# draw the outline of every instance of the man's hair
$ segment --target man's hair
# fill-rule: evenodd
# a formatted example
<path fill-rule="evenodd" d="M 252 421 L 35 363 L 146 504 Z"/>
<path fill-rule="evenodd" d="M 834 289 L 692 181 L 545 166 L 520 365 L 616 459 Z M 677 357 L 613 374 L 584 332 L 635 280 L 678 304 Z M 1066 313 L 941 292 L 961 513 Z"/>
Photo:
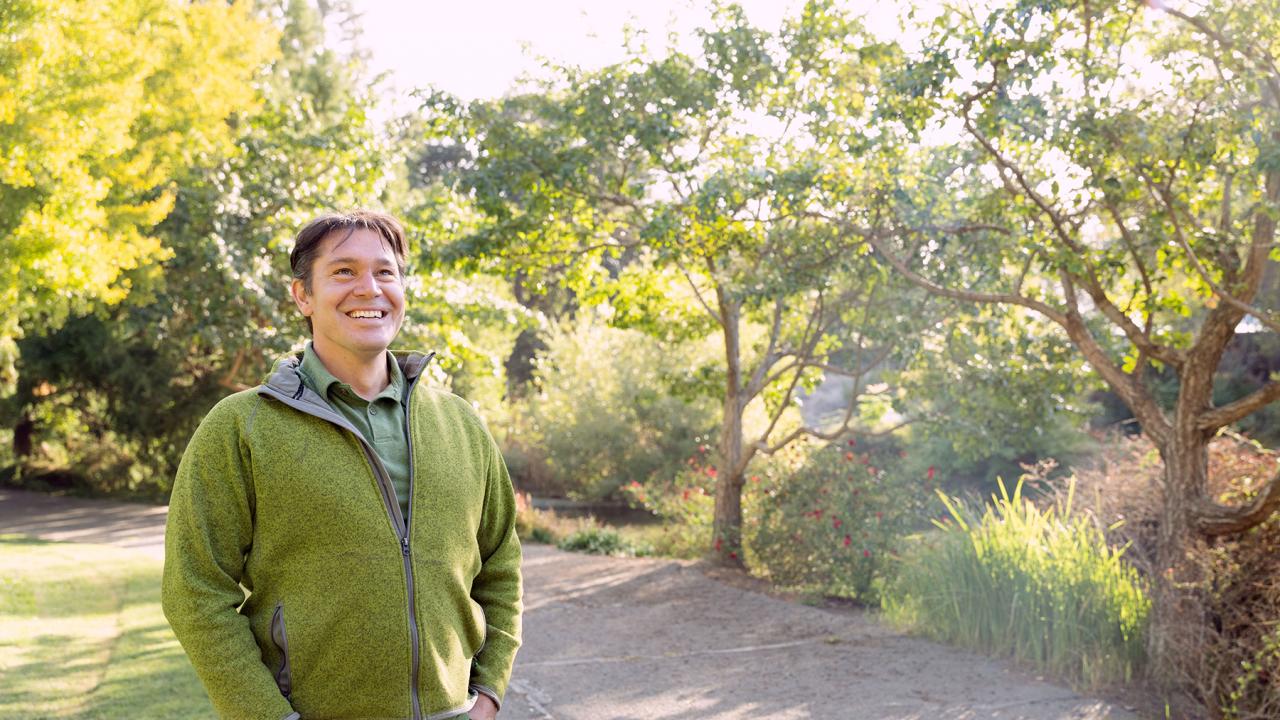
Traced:
<path fill-rule="evenodd" d="M 306 292 L 311 293 L 312 270 L 323 240 L 335 233 L 340 233 L 344 239 L 359 229 L 366 229 L 377 233 L 390 247 L 395 257 L 399 273 L 403 277 L 405 271 L 407 248 L 404 230 L 399 221 L 388 213 L 368 209 L 354 209 L 349 211 L 325 213 L 308 222 L 299 232 L 290 255 L 290 264 L 293 277 L 302 281 Z M 309 316 L 306 320 L 309 333 L 313 329 Z"/>

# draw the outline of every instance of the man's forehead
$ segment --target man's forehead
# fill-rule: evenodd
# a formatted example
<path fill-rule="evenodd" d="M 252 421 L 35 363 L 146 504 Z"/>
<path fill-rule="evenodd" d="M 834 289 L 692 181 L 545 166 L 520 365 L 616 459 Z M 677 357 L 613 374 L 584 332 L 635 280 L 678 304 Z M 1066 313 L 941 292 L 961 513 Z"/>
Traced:
<path fill-rule="evenodd" d="M 320 255 L 322 261 L 326 263 L 347 262 L 368 259 L 359 257 L 351 252 L 354 248 L 349 245 L 350 240 L 360 234 L 366 234 L 376 239 L 384 252 L 383 256 L 377 259 L 390 263 L 395 257 L 394 249 L 388 239 L 374 229 L 357 227 L 335 230 L 321 240 Z"/>

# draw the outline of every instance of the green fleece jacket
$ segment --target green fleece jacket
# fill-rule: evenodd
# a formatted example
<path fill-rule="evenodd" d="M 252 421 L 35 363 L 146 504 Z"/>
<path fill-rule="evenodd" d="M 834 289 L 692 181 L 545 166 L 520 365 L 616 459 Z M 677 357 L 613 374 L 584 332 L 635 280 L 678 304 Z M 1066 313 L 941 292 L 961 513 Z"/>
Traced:
<path fill-rule="evenodd" d="M 235 720 L 445 718 L 465 714 L 480 691 L 502 702 L 521 635 L 521 552 L 514 528 L 515 506 L 511 482 L 497 446 L 468 402 L 415 382 L 429 357 L 409 353 L 398 359 L 409 384 L 406 415 L 410 444 L 410 521 L 407 528 L 384 467 L 356 430 L 299 380 L 297 356 L 282 360 L 261 387 L 226 397 L 202 420 L 180 464 L 169 507 L 162 595 L 164 611 L 221 716 Z"/>

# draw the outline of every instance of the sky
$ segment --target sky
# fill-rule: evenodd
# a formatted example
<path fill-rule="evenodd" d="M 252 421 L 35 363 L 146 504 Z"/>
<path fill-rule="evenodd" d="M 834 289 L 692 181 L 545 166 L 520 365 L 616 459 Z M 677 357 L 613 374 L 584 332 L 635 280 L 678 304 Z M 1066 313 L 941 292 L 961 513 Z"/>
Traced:
<path fill-rule="evenodd" d="M 363 30 L 361 45 L 371 53 L 371 70 L 391 72 L 388 89 L 404 103 L 403 94 L 412 89 L 430 85 L 465 99 L 501 96 L 522 74 L 539 72 L 538 55 L 590 68 L 600 67 L 623 59 L 624 24 L 646 31 L 651 46 L 663 48 L 670 28 L 684 36 L 684 48 L 693 48 L 691 30 L 707 23 L 706 3 L 689 0 L 540 0 L 518 2 L 511 0 L 354 0 Z M 755 26 L 776 31 L 784 18 L 799 12 L 803 0 L 738 0 Z M 868 20 L 870 26 L 894 26 L 893 13 L 879 13 Z M 894 2 L 869 3 L 878 8 L 894 8 Z"/>

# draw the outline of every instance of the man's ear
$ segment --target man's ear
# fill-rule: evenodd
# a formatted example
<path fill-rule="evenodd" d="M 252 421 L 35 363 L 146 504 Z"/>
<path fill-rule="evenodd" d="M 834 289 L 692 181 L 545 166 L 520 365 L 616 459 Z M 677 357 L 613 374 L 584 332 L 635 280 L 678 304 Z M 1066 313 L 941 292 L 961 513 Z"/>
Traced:
<path fill-rule="evenodd" d="M 310 317 L 313 313 L 313 308 L 311 300 L 306 290 L 304 281 L 296 278 L 291 281 L 290 289 L 291 295 L 301 314 L 305 317 Z"/>

